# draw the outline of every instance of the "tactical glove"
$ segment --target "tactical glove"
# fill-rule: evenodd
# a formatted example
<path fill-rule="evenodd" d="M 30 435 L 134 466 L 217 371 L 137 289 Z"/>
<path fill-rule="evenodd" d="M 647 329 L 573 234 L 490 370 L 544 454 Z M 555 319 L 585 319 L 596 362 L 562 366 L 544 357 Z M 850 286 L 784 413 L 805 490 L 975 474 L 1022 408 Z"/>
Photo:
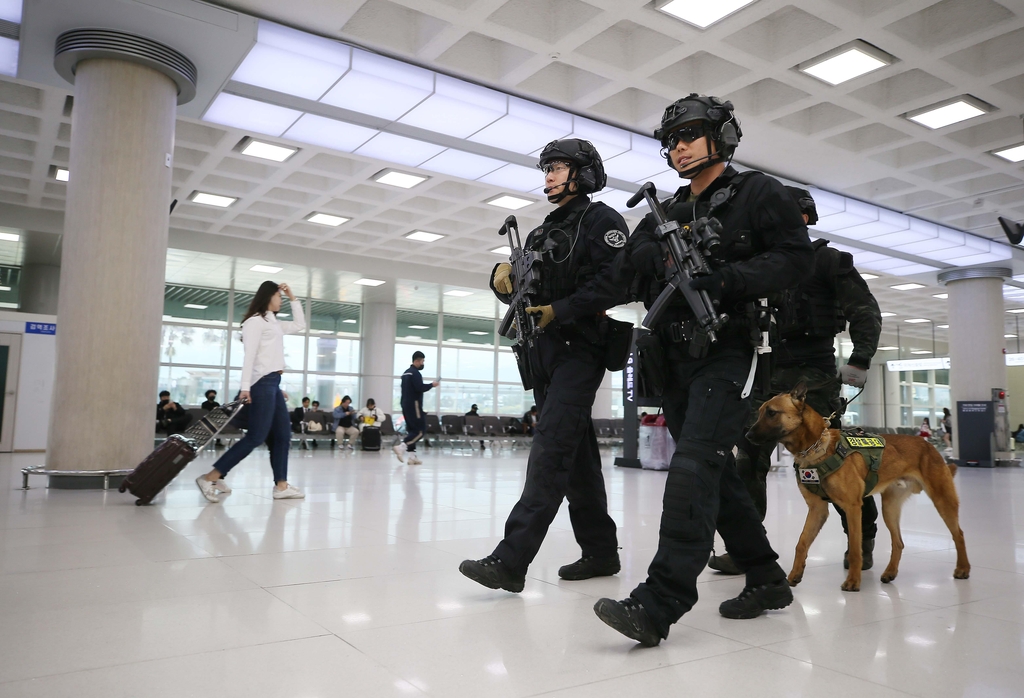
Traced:
<path fill-rule="evenodd" d="M 711 299 L 717 305 L 727 293 L 727 284 L 724 275 L 719 271 L 715 271 L 708 275 L 692 278 L 689 283 L 691 288 L 697 290 L 706 290 Z"/>
<path fill-rule="evenodd" d="M 513 287 L 510 277 L 512 269 L 511 265 L 507 263 L 500 263 L 495 269 L 492 279 L 492 285 L 494 289 L 500 293 L 508 295 L 513 293 Z"/>
<path fill-rule="evenodd" d="M 538 326 L 542 329 L 551 323 L 555 318 L 555 311 L 551 305 L 543 305 L 545 306 L 532 307 L 528 307 L 524 310 L 529 314 L 538 315 L 537 322 Z"/>
<path fill-rule="evenodd" d="M 843 384 L 850 385 L 859 388 L 865 387 L 867 376 L 867 370 L 849 364 L 842 366 L 839 370 L 839 376 Z"/>

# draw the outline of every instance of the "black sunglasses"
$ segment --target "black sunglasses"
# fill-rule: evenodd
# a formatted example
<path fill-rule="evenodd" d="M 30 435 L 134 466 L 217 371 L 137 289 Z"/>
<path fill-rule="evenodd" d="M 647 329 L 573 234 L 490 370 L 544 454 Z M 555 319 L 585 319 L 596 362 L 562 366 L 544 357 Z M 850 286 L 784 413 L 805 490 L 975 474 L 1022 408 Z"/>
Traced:
<path fill-rule="evenodd" d="M 666 136 L 662 144 L 670 150 L 674 149 L 680 141 L 684 142 L 688 144 L 697 140 L 706 134 L 706 130 L 704 124 L 692 124 L 679 127 Z"/>

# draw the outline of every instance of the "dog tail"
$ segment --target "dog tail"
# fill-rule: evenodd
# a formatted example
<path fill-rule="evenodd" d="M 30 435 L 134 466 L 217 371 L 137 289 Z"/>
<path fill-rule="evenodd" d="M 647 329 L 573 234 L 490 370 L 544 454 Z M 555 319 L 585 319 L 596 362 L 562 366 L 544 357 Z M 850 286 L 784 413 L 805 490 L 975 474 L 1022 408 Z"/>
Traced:
<path fill-rule="evenodd" d="M 948 469 L 949 467 L 951 477 L 955 478 L 956 472 L 957 474 L 958 467 L 955 463 L 947 463 Z"/>

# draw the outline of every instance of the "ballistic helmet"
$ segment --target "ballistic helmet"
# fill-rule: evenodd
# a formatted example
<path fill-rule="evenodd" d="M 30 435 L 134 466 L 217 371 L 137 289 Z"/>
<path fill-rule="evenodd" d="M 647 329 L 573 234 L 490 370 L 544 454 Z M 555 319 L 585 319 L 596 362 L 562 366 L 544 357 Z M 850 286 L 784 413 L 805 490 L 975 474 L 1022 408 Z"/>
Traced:
<path fill-rule="evenodd" d="M 566 185 L 558 196 L 548 198 L 555 204 L 570 193 L 568 185 L 571 181 L 576 183 L 577 193 L 586 195 L 598 192 L 605 187 L 607 180 L 601 156 L 591 142 L 581 139 L 569 138 L 552 141 L 545 146 L 539 157 L 538 168 L 542 168 L 547 164 L 554 161 L 564 161 L 570 163 L 570 170 Z"/>
<path fill-rule="evenodd" d="M 814 200 L 809 191 L 798 187 L 790 186 L 786 186 L 787 190 L 798 205 L 801 213 L 808 216 L 808 225 L 815 225 L 818 221 L 818 217 Z"/>
<path fill-rule="evenodd" d="M 692 93 L 668 106 L 663 115 L 660 127 L 654 131 L 654 138 L 660 142 L 663 148 L 662 153 L 669 165 L 674 169 L 669 152 L 676 145 L 671 142 L 672 133 L 684 124 L 696 121 L 703 122 L 705 126 L 705 136 L 709 144 L 708 152 L 711 153 L 710 142 L 716 145 L 716 155 L 709 158 L 685 172 L 681 172 L 679 176 L 690 178 L 709 166 L 718 162 L 730 160 L 742 136 L 742 131 L 739 120 L 734 113 L 734 108 L 731 102 L 717 97 Z"/>

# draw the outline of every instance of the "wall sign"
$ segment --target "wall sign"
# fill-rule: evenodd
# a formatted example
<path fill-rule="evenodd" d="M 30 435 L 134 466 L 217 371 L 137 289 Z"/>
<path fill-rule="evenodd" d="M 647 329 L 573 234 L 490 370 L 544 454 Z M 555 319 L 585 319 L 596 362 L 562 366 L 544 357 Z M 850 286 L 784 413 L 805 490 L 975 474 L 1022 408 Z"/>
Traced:
<path fill-rule="evenodd" d="M 56 323 L 51 323 L 25 322 L 25 334 L 56 335 Z"/>

